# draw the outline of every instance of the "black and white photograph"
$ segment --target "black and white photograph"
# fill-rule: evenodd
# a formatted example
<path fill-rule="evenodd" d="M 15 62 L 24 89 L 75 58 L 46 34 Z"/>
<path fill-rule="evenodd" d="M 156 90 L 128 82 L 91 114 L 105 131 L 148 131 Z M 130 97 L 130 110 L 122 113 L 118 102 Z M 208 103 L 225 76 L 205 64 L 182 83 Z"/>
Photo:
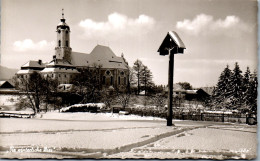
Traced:
<path fill-rule="evenodd" d="M 258 0 L 253 0 L 1 0 L 0 102 L 0 159 L 201 159 L 224 160 L 256 159 L 258 150 L 257 126 L 258 52 Z"/>

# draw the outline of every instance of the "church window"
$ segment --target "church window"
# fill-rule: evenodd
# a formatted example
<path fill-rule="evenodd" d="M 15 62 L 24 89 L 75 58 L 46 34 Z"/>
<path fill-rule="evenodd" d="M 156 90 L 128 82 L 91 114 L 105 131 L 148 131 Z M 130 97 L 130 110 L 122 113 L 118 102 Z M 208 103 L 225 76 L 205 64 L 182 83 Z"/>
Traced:
<path fill-rule="evenodd" d="M 111 76 L 110 84 L 113 85 L 113 76 Z"/>
<path fill-rule="evenodd" d="M 106 74 L 109 75 L 110 75 L 110 71 L 106 71 Z"/>
<path fill-rule="evenodd" d="M 66 42 L 66 46 L 68 47 L 69 46 L 68 39 Z"/>
<path fill-rule="evenodd" d="M 66 74 L 64 76 L 66 79 Z"/>
<path fill-rule="evenodd" d="M 120 85 L 120 77 L 118 77 L 118 85 Z"/>
<path fill-rule="evenodd" d="M 123 76 L 124 74 L 123 70 L 120 74 Z"/>
<path fill-rule="evenodd" d="M 58 31 L 59 35 L 61 31 L 59 29 Z"/>
<path fill-rule="evenodd" d="M 106 78 L 107 77 L 103 76 L 103 84 L 107 83 L 106 82 Z"/>
<path fill-rule="evenodd" d="M 68 30 L 66 30 L 66 34 L 68 34 Z"/>
<path fill-rule="evenodd" d="M 58 41 L 58 45 L 60 48 L 61 44 L 61 40 Z"/>

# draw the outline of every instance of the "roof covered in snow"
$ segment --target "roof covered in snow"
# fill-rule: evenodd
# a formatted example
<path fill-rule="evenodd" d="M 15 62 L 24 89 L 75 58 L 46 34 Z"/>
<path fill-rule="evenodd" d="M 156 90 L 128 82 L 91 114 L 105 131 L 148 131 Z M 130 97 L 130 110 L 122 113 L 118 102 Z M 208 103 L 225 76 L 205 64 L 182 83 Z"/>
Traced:
<path fill-rule="evenodd" d="M 20 70 L 15 74 L 30 74 L 34 72 L 36 70 L 26 69 L 22 69 Z"/>
<path fill-rule="evenodd" d="M 199 90 L 186 90 L 186 93 L 189 94 L 197 94 L 197 91 Z"/>
<path fill-rule="evenodd" d="M 158 50 L 159 53 L 160 51 L 160 55 L 168 55 L 169 53 L 169 49 L 172 54 L 180 53 L 184 53 L 184 49 L 186 49 L 186 48 L 183 42 L 179 36 L 175 31 L 169 31 L 163 41 Z"/>
<path fill-rule="evenodd" d="M 10 82 L 6 81 L 0 81 L 0 88 L 14 88 L 14 87 Z"/>
<path fill-rule="evenodd" d="M 59 68 L 49 67 L 47 67 L 43 69 L 40 73 L 55 73 L 53 72 L 57 73 L 55 72 L 62 73 L 80 73 L 76 70 L 78 69 L 73 69 Z"/>
<path fill-rule="evenodd" d="M 43 63 L 41 60 L 35 61 L 36 60 L 31 60 L 26 63 L 27 64 L 22 65 L 22 68 L 29 68 L 27 67 L 32 68 L 44 68 L 46 64 L 47 63 Z"/>
<path fill-rule="evenodd" d="M 127 65 L 122 57 L 120 57 L 116 56 L 112 50 L 108 47 L 107 46 L 97 45 L 92 51 L 90 54 L 81 53 L 77 52 L 72 52 L 71 59 L 72 57 L 72 64 L 77 67 L 87 66 L 92 67 L 95 65 L 99 66 L 100 64 L 102 67 L 103 68 L 112 68 L 127 69 Z"/>
<path fill-rule="evenodd" d="M 73 65 L 68 62 L 69 61 L 58 59 L 54 60 L 53 60 L 49 63 L 45 65 L 48 67 L 53 66 L 51 67 L 56 66 L 71 67 L 73 67 Z"/>

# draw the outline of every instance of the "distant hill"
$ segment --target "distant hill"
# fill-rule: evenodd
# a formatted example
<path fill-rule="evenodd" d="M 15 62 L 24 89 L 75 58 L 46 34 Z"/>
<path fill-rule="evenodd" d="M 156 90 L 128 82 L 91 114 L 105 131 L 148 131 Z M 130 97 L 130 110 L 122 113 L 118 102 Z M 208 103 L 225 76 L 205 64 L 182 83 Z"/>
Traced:
<path fill-rule="evenodd" d="M 19 69 L 14 69 L 5 67 L 0 65 L 0 80 L 4 80 L 11 79 L 15 74 L 18 70 Z"/>

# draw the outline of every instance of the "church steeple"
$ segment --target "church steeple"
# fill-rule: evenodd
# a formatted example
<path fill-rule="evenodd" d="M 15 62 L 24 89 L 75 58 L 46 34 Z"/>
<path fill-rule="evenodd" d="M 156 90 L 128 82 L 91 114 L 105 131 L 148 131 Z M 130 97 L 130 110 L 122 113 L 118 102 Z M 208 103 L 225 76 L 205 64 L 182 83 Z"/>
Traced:
<path fill-rule="evenodd" d="M 62 18 L 59 20 L 61 21 L 57 26 L 56 30 L 57 34 L 57 40 L 55 50 L 56 59 L 61 59 L 65 60 L 69 62 L 71 62 L 71 56 L 70 39 L 70 27 L 65 23 L 66 19 L 64 17 L 64 9 L 62 9 Z"/>

